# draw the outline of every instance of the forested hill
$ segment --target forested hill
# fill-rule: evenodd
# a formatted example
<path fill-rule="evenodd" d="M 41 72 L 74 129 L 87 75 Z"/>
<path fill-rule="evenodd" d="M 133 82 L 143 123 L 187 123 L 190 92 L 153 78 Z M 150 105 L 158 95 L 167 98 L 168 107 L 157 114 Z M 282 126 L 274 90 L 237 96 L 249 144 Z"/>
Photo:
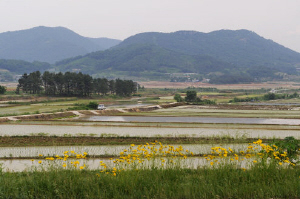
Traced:
<path fill-rule="evenodd" d="M 43 62 L 33 61 L 35 62 L 29 62 L 21 60 L 10 60 L 0 59 L 0 69 L 3 70 L 3 69 L 15 74 L 20 74 L 27 73 L 35 71 L 39 71 L 43 72 L 52 68 L 52 67 L 49 63 Z"/>
<path fill-rule="evenodd" d="M 124 48 L 112 49 L 104 51 L 94 52 L 86 55 L 60 61 L 55 64 L 62 71 L 71 71 L 74 69 L 78 69 L 84 73 L 92 74 L 101 73 L 110 73 L 121 72 L 130 76 L 145 76 L 152 74 L 156 75 L 168 73 L 195 73 L 206 74 L 212 72 L 224 72 L 238 69 L 234 65 L 220 61 L 212 57 L 204 55 L 189 55 L 162 48 L 158 46 L 149 44 L 132 44 L 134 45 L 129 45 Z"/>
<path fill-rule="evenodd" d="M 236 66 L 245 67 L 263 66 L 280 68 L 286 66 L 293 66 L 298 63 L 300 63 L 300 53 L 291 50 L 270 40 L 264 38 L 251 31 L 245 30 L 220 30 L 207 33 L 192 31 L 180 31 L 172 33 L 163 33 L 151 32 L 138 34 L 125 39 L 124 41 L 114 48 L 124 48 L 133 44 L 153 44 L 161 47 L 167 49 L 191 55 L 208 55 L 220 60 L 223 61 L 235 64 Z"/>
<path fill-rule="evenodd" d="M 300 63 L 300 54 L 284 47 L 272 41 L 263 38 L 253 32 L 245 30 L 232 31 L 230 30 L 222 30 L 209 33 L 204 33 L 192 31 L 181 31 L 173 33 L 143 33 L 130 37 L 111 49 L 104 51 L 94 52 L 86 55 L 60 61 L 56 63 L 56 67 L 63 71 L 69 71 L 75 69 L 90 74 L 100 74 L 104 75 L 111 74 L 115 75 L 124 74 L 131 76 L 155 78 L 164 74 L 173 73 L 196 73 L 211 79 L 229 79 L 236 79 L 232 82 L 240 82 L 245 79 L 248 82 L 253 80 L 278 78 L 278 72 L 290 74 L 296 74 L 296 65 Z M 219 76 L 224 74 L 227 76 Z"/>
<path fill-rule="evenodd" d="M 82 55 L 92 52 L 100 50 L 104 50 L 116 45 L 120 43 L 120 40 L 111 39 L 105 38 L 89 38 L 81 36 L 74 32 L 66 28 L 60 27 L 45 27 L 41 26 L 30 29 L 10 32 L 0 33 L 0 59 L 12 59 L 30 61 L 40 61 L 44 62 L 53 63 L 60 60 L 75 56 Z"/>

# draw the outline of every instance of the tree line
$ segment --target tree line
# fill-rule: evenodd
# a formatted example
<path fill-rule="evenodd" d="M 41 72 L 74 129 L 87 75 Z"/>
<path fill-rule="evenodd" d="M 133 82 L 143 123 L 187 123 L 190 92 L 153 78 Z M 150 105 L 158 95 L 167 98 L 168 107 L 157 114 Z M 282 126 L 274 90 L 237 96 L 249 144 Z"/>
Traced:
<path fill-rule="evenodd" d="M 63 72 L 56 73 L 52 73 L 46 70 L 42 75 L 38 70 L 29 74 L 25 73 L 22 76 L 18 81 L 18 84 L 16 92 L 19 93 L 21 89 L 24 93 L 37 94 L 43 93 L 49 96 L 70 96 L 87 97 L 93 94 L 104 95 L 110 94 L 114 94 L 120 96 L 129 96 L 136 92 L 137 83 L 130 80 L 123 80 L 119 79 L 113 80 L 109 80 L 105 78 L 94 78 L 87 74 L 71 72 L 61 73 Z"/>

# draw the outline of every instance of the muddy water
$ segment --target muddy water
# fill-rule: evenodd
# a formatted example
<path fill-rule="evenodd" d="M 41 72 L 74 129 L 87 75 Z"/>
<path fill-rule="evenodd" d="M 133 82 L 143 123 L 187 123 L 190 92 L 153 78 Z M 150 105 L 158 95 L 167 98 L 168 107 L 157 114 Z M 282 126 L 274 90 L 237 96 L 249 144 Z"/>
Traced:
<path fill-rule="evenodd" d="M 219 123 L 240 124 L 261 124 L 294 125 L 300 125 L 300 120 L 298 119 L 278 119 L 256 118 L 229 118 L 197 117 L 150 117 L 144 116 L 146 117 L 126 116 L 90 116 L 92 117 L 87 117 L 86 120 L 91 121 L 101 121 L 110 122 L 108 121 L 114 122 L 118 121 L 119 122 L 162 122 L 172 123 L 174 122 L 176 123 L 180 122 L 189 123 Z"/>

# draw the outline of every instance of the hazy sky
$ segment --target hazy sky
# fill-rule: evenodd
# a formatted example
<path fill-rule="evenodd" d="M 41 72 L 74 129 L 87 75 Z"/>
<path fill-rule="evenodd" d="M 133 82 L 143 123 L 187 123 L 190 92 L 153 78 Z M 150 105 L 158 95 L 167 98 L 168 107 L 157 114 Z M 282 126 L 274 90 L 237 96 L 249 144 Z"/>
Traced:
<path fill-rule="evenodd" d="M 300 0 L 146 0 L 36 0 L 0 0 L 0 32 L 19 30 L 31 28 L 37 26 L 51 26 L 49 27 L 62 26 L 68 28 L 83 36 L 92 37 L 106 37 L 120 39 L 124 39 L 130 36 L 138 33 L 151 31 L 158 32 L 172 32 L 180 30 L 193 30 L 203 32 L 208 32 L 223 29 L 246 29 L 251 30 L 264 37 L 272 40 L 294 50 L 300 52 Z"/>

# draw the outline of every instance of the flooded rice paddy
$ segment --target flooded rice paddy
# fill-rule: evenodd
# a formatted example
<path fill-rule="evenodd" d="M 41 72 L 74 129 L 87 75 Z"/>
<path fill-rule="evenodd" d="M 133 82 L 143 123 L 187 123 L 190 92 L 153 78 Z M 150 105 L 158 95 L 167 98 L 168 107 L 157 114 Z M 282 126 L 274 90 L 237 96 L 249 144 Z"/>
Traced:
<path fill-rule="evenodd" d="M 195 128 L 191 127 L 187 128 L 157 127 L 134 127 L 102 126 L 72 126 L 62 125 L 58 126 L 52 125 L 28 125 L 6 124 L 2 124 L 0 127 L 0 136 L 29 136 L 34 135 L 65 136 L 89 136 L 89 135 L 101 137 L 148 137 L 211 137 L 215 136 L 219 137 L 228 136 L 235 138 L 237 137 L 258 138 L 284 138 L 288 136 L 293 136 L 297 139 L 300 139 L 300 130 L 291 130 L 254 129 L 236 129 L 229 126 L 228 128 Z"/>
<path fill-rule="evenodd" d="M 11 160 L 0 160 L 0 164 L 2 164 L 3 172 L 16 172 L 46 169 L 54 165 L 56 165 L 61 168 L 63 163 L 63 160 L 48 161 L 44 161 L 40 164 L 37 162 L 40 160 L 21 159 L 23 160 L 17 159 Z M 176 166 L 180 166 L 181 168 L 185 168 L 196 169 L 200 167 L 206 166 L 210 166 L 209 162 L 203 157 L 189 157 L 185 159 L 182 158 L 178 159 Z M 94 159 L 80 160 L 80 165 L 85 164 L 87 169 L 92 170 L 104 169 L 100 165 L 100 161 L 106 164 L 108 168 L 112 168 L 116 166 L 111 159 L 104 158 L 98 158 Z M 252 165 L 252 159 L 246 159 L 237 162 L 237 168 L 247 168 L 247 165 Z M 153 164 L 159 165 L 161 159 L 159 158 L 155 160 L 155 164 L 153 161 L 147 162 L 141 166 L 143 168 L 152 168 Z M 229 157 L 225 160 L 219 160 L 221 163 L 226 161 L 228 162 Z"/>
<path fill-rule="evenodd" d="M 225 123 L 232 124 L 267 124 L 288 125 L 300 125 L 300 120 L 298 119 L 280 119 L 258 118 L 224 118 L 202 117 L 157 117 L 159 116 L 153 117 L 149 117 L 145 116 L 141 117 L 133 116 L 90 116 L 92 117 L 87 117 L 83 119 L 90 121 L 114 122 L 142 122 L 171 123 L 181 123 L 179 122 L 186 123 L 217 123 L 221 124 Z"/>
<path fill-rule="evenodd" d="M 127 149 L 130 147 L 127 145 L 123 145 L 121 146 L 70 146 L 72 147 L 65 146 L 57 147 L 53 146 L 49 147 L 4 147 L 0 148 L 0 157 L 24 157 L 24 159 L 17 159 L 0 160 L 0 164 L 2 164 L 3 171 L 12 171 L 16 172 L 21 171 L 35 169 L 41 169 L 41 165 L 45 169 L 54 164 L 58 165 L 62 165 L 64 160 L 47 161 L 43 159 L 25 159 L 27 157 L 33 158 L 37 157 L 41 154 L 48 156 L 63 155 L 65 151 L 71 151 L 73 150 L 77 153 L 82 153 L 86 152 L 90 155 L 95 155 L 114 156 L 118 156 L 123 149 Z M 185 144 L 181 145 L 184 149 L 194 153 L 195 154 L 211 154 L 211 147 L 215 147 L 217 145 L 209 144 Z M 179 158 L 180 166 L 187 168 L 196 168 L 200 166 L 207 165 L 207 161 L 202 157 L 189 157 L 186 159 Z M 80 160 L 81 163 L 86 165 L 89 169 L 99 169 L 100 165 L 99 162 L 102 161 L 108 165 L 109 167 L 113 167 L 113 160 L 106 158 L 90 158 L 86 160 Z M 229 147 L 235 151 L 247 150 L 248 144 L 223 144 L 222 147 L 227 148 Z M 180 145 L 171 145 L 176 148 Z M 241 162 L 241 164 L 246 164 L 246 162 Z M 150 164 L 154 162 L 150 162 L 145 164 Z M 43 161 L 40 165 L 39 161 Z M 146 166 L 152 166 L 150 165 L 143 165 Z M 161 160 L 158 158 L 158 162 Z"/>
<path fill-rule="evenodd" d="M 37 157 L 41 154 L 45 156 L 49 156 L 62 155 L 66 151 L 73 151 L 77 153 L 82 153 L 86 152 L 92 156 L 117 156 L 122 151 L 129 148 L 129 145 L 107 145 L 103 146 L 53 146 L 31 147 L 0 147 L 0 158 L 4 158 L 6 157 L 10 158 L 29 157 L 33 157 L 31 158 Z M 211 152 L 211 148 L 216 146 L 216 144 L 181 144 L 182 147 L 196 154 L 208 154 Z M 223 144 L 221 145 L 217 145 L 226 148 L 230 147 L 234 150 L 238 151 L 242 150 L 246 150 L 249 144 Z M 180 145 L 171 145 L 176 148 Z"/>

